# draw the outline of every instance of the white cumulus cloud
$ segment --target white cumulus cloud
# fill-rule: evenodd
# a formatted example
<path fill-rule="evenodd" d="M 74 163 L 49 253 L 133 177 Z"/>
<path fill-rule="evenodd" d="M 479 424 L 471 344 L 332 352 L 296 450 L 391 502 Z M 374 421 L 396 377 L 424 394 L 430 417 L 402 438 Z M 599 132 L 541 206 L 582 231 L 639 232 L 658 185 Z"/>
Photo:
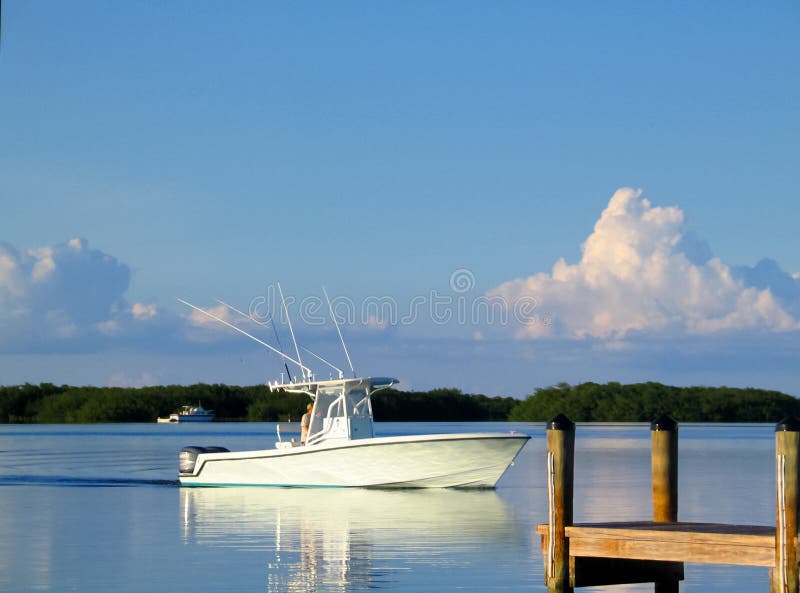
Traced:
<path fill-rule="evenodd" d="M 156 306 L 138 303 L 129 308 L 123 297 L 130 283 L 130 268 L 112 256 L 90 247 L 85 239 L 75 238 L 60 244 L 24 250 L 20 250 L 6 243 L 0 243 L 0 351 L 49 350 L 75 346 L 88 347 L 112 336 L 123 337 L 130 334 L 135 321 L 153 318 L 157 313 Z"/>
<path fill-rule="evenodd" d="M 153 304 L 134 303 L 131 308 L 131 313 L 135 319 L 141 320 L 153 318 L 157 315 L 158 311 L 157 305 Z"/>
<path fill-rule="evenodd" d="M 523 299 L 535 299 L 538 313 L 518 320 L 517 336 L 522 338 L 559 337 L 619 340 L 632 333 L 676 332 L 690 334 L 704 334 L 745 329 L 780 332 L 800 329 L 800 324 L 794 314 L 800 301 L 793 301 L 800 289 L 797 279 L 783 272 L 769 259 L 752 268 L 732 268 L 711 255 L 710 249 L 684 228 L 684 213 L 676 206 L 655 206 L 642 196 L 642 191 L 623 187 L 615 193 L 582 247 L 582 259 L 576 264 L 568 264 L 562 257 L 549 272 L 507 282 L 489 291 L 489 297 L 501 297 L 510 309 Z"/>
<path fill-rule="evenodd" d="M 216 306 L 202 309 L 214 317 L 211 317 L 202 312 L 197 310 L 193 310 L 189 313 L 188 318 L 190 325 L 197 327 L 209 328 L 222 331 L 230 331 L 222 324 L 217 319 L 221 319 L 226 322 L 236 325 L 239 320 L 229 308 L 223 305 Z"/>
<path fill-rule="evenodd" d="M 32 282 L 44 282 L 52 275 L 56 268 L 55 262 L 53 258 L 54 253 L 52 247 L 42 247 L 42 248 L 30 251 L 29 255 L 33 257 L 35 261 L 32 268 L 31 275 Z"/>

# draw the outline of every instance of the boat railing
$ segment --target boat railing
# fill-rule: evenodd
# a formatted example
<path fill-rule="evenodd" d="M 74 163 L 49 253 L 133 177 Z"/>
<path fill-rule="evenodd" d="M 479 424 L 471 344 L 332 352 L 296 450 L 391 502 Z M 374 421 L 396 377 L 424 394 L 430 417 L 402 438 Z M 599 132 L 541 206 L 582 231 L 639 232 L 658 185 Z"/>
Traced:
<path fill-rule="evenodd" d="M 330 424 L 328 427 L 310 436 L 306 440 L 305 445 L 308 446 L 313 445 L 325 439 L 332 430 Z"/>

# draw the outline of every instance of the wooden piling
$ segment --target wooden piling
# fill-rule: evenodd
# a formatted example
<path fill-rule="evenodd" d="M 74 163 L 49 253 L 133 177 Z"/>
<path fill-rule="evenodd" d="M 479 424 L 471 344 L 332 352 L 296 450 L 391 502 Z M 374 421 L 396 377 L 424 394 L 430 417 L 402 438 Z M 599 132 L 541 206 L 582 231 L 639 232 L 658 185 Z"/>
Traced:
<path fill-rule="evenodd" d="M 655 522 L 676 522 L 678 515 L 678 423 L 668 416 L 663 415 L 651 423 L 651 446 L 653 513 Z"/>
<path fill-rule="evenodd" d="M 770 572 L 770 593 L 798 593 L 798 488 L 800 480 L 800 468 L 797 461 L 800 456 L 800 421 L 796 418 L 786 418 L 776 425 L 775 432 L 776 446 L 776 517 L 775 558 L 774 568 Z"/>
<path fill-rule="evenodd" d="M 574 452 L 575 424 L 563 414 L 559 414 L 548 423 L 547 436 L 548 532 L 547 545 L 544 551 L 545 561 L 545 583 L 549 593 L 572 593 L 574 589 L 570 581 L 570 561 L 568 542 L 564 528 L 573 524 Z"/>
<path fill-rule="evenodd" d="M 651 456 L 653 511 L 654 523 L 669 523 L 678 521 L 678 423 L 667 415 L 662 415 L 651 423 Z M 655 582 L 654 593 L 677 593 L 679 589 L 679 581 L 675 579 Z"/>

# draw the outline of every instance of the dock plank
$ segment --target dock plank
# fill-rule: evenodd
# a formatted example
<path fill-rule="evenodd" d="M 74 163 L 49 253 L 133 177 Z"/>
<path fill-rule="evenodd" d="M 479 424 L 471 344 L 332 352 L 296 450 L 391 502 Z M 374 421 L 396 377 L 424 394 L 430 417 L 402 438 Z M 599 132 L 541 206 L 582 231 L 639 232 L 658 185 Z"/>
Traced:
<path fill-rule="evenodd" d="M 639 522 L 585 523 L 567 526 L 565 530 L 569 543 L 569 555 L 577 557 L 595 557 L 687 562 L 694 563 L 729 564 L 773 567 L 775 559 L 775 528 L 770 526 L 680 522 L 659 523 L 643 521 Z M 545 524 L 537 527 L 545 546 L 549 527 Z"/>

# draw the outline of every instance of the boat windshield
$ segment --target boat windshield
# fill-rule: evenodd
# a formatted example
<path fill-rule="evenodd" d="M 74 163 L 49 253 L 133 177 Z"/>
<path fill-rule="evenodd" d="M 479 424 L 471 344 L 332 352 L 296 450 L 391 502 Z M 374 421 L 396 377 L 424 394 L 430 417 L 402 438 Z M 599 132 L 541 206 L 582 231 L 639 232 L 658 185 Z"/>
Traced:
<path fill-rule="evenodd" d="M 366 388 L 362 385 L 351 385 L 341 384 L 330 386 L 321 387 L 317 390 L 315 403 L 309 429 L 309 441 L 333 430 L 339 423 L 334 419 L 355 418 L 360 418 L 370 422 L 372 414 L 370 399 Z"/>
<path fill-rule="evenodd" d="M 344 386 L 331 386 L 318 389 L 312 417 L 309 428 L 309 438 L 323 431 L 324 418 L 341 417 L 345 415 L 345 411 L 344 402 L 342 396 L 344 392 Z"/>
<path fill-rule="evenodd" d="M 350 410 L 350 415 L 358 417 L 367 417 L 371 416 L 371 410 L 370 399 L 367 395 L 366 390 L 362 387 L 354 387 L 354 388 L 347 390 L 345 397 L 348 410 Z"/>

